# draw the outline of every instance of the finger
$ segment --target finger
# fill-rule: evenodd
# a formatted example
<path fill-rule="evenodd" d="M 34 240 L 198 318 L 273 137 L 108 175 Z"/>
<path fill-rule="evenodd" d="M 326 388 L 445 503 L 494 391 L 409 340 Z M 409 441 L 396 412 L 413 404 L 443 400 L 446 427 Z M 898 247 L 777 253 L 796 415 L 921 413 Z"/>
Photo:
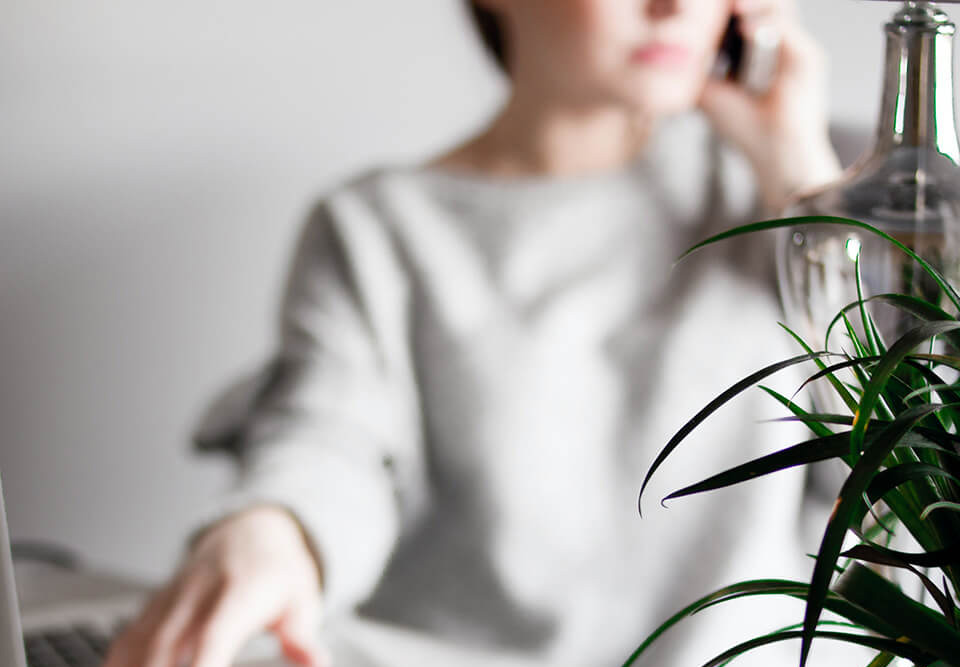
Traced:
<path fill-rule="evenodd" d="M 192 576 L 185 579 L 174 595 L 171 603 L 167 606 L 165 614 L 147 631 L 144 643 L 144 653 L 141 664 L 145 667 L 176 667 L 187 642 L 190 628 L 198 617 L 210 604 L 209 599 L 215 594 L 205 577 Z"/>
<path fill-rule="evenodd" d="M 754 100 L 740 84 L 724 80 L 712 79 L 706 82 L 700 95 L 699 106 L 705 113 L 716 121 L 722 122 L 726 119 L 743 119 L 753 115 Z"/>
<path fill-rule="evenodd" d="M 739 13 L 739 30 L 748 44 L 759 45 L 766 45 L 767 49 L 772 46 L 780 50 L 780 44 L 786 40 L 788 35 L 794 37 L 804 32 L 798 15 L 788 7 L 784 7 L 782 2 L 772 2 L 768 0 L 761 0 L 764 4 L 760 6 L 754 6 L 751 11 Z"/>
<path fill-rule="evenodd" d="M 174 602 L 176 595 L 176 591 L 180 588 L 181 584 L 176 581 L 172 581 L 169 585 L 158 591 L 152 596 L 139 614 L 137 619 L 132 623 L 130 627 L 134 627 L 138 626 L 142 627 L 155 625 L 158 621 L 166 615 L 168 607 Z"/>
<path fill-rule="evenodd" d="M 733 13 L 736 15 L 746 19 L 756 16 L 786 16 L 795 17 L 797 14 L 797 3 L 793 0 L 735 0 L 733 4 Z"/>
<path fill-rule="evenodd" d="M 284 655 L 295 664 L 306 665 L 312 667 L 327 664 L 317 642 L 317 633 L 320 622 L 320 604 L 316 598 L 312 597 L 293 606 L 276 622 L 271 626 L 271 630 L 276 634 L 280 642 Z"/>
<path fill-rule="evenodd" d="M 126 638 L 127 632 L 113 640 L 109 648 L 106 659 L 104 663 L 104 667 L 127 667 L 137 664 L 137 656 L 135 652 L 135 644 Z"/>
<path fill-rule="evenodd" d="M 245 643 L 266 625 L 274 610 L 266 609 L 249 590 L 241 590 L 226 584 L 222 590 L 209 615 L 198 632 L 193 667 L 229 667 Z"/>
<path fill-rule="evenodd" d="M 810 100 L 810 95 L 822 96 L 825 92 L 828 64 L 827 56 L 818 43 L 803 28 L 793 25 L 779 32 L 779 41 L 776 74 L 772 83 L 771 92 L 779 90 L 796 89 L 802 90 L 804 99 Z"/>
<path fill-rule="evenodd" d="M 196 610 L 188 624 L 184 629 L 179 638 L 175 654 L 179 660 L 177 667 L 193 664 L 194 657 L 199 639 L 199 631 L 208 621 L 220 594 L 220 588 L 211 585 L 208 589 L 209 594 L 204 597 L 201 603 L 197 606 Z"/>
<path fill-rule="evenodd" d="M 766 97 L 776 96 L 778 90 L 786 86 L 799 86 L 803 89 L 811 84 L 817 86 L 826 79 L 827 63 L 826 54 L 813 37 L 798 24 L 787 21 L 763 20 L 743 23 L 743 32 L 747 41 L 755 46 L 765 44 L 764 51 L 776 50 L 776 69 Z"/>
<path fill-rule="evenodd" d="M 170 585 L 152 595 L 137 617 L 123 629 L 119 635 L 112 641 L 104 667 L 128 667 L 134 665 L 140 665 L 147 641 L 156 626 L 167 613 L 167 609 L 174 599 L 175 585 Z"/>
<path fill-rule="evenodd" d="M 794 57 L 798 62 L 805 62 L 811 59 L 825 59 L 822 49 L 813 37 L 795 17 L 781 13 L 756 13 L 743 16 L 740 23 L 740 30 L 748 42 L 754 42 L 760 39 L 770 42 L 770 36 L 774 37 L 773 41 L 778 42 L 780 46 L 781 56 L 788 58 Z"/>

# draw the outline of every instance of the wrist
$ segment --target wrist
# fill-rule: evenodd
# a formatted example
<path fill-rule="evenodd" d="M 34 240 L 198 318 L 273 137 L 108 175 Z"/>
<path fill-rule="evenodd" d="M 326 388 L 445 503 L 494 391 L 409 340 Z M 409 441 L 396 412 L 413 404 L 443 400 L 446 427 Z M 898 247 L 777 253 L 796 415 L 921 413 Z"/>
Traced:
<path fill-rule="evenodd" d="M 324 590 L 324 573 L 323 560 L 317 546 L 314 542 L 306 528 L 294 512 L 288 508 L 280 506 L 271 506 L 270 508 L 282 514 L 292 525 L 297 534 L 300 545 L 303 547 L 305 556 L 309 559 L 309 565 L 312 571 L 315 573 L 318 591 Z"/>
<path fill-rule="evenodd" d="M 307 531 L 293 511 L 283 505 L 263 503 L 242 508 L 225 515 L 197 531 L 189 540 L 187 546 L 187 556 L 193 556 L 206 549 L 218 549 L 218 544 L 229 543 L 239 535 L 246 535 L 248 539 L 282 549 L 288 559 L 293 555 L 306 575 L 316 580 L 318 592 L 323 590 L 324 574 L 320 553 Z"/>
<path fill-rule="evenodd" d="M 305 563 L 315 576 L 318 590 L 323 590 L 324 574 L 320 553 L 306 529 L 294 511 L 283 505 L 265 504 L 250 508 L 248 512 L 260 514 L 263 519 L 275 524 L 288 535 L 295 547 L 298 554 L 302 555 Z"/>

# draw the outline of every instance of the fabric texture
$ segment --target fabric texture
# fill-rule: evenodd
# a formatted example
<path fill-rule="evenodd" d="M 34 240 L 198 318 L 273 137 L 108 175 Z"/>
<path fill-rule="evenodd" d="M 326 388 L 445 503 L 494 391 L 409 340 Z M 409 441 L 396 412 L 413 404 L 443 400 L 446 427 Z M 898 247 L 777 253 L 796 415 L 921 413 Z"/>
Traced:
<path fill-rule="evenodd" d="M 201 450 L 230 452 L 242 471 L 236 489 L 217 509 L 222 513 L 260 502 L 281 503 L 298 517 L 322 558 L 327 614 L 362 612 L 474 645 L 507 647 L 570 665 L 618 665 L 664 618 L 713 588 L 743 578 L 808 576 L 809 570 L 796 529 L 804 483 L 800 470 L 662 507 L 657 502 L 671 491 L 804 437 L 796 425 L 760 423 L 784 413 L 758 389 L 727 405 L 691 437 L 653 480 L 639 517 L 636 498 L 644 474 L 670 436 L 723 389 L 765 364 L 797 353 L 777 324 L 780 317 L 773 287 L 771 239 L 759 236 L 710 248 L 673 267 L 680 252 L 709 234 L 756 216 L 755 194 L 745 162 L 719 145 L 700 116 L 687 116 L 660 128 L 647 151 L 627 169 L 580 178 L 506 181 L 424 166 L 379 169 L 334 190 L 313 210 L 299 241 L 284 302 L 276 356 L 258 373 L 235 385 L 212 406 L 196 437 Z M 722 610 L 671 632 L 644 665 L 695 665 L 756 632 L 776 629 L 776 611 L 757 617 L 747 606 L 738 615 Z M 802 618 L 802 607 L 793 604 L 783 612 L 784 625 Z M 778 384 L 788 395 L 799 385 L 792 374 Z"/>

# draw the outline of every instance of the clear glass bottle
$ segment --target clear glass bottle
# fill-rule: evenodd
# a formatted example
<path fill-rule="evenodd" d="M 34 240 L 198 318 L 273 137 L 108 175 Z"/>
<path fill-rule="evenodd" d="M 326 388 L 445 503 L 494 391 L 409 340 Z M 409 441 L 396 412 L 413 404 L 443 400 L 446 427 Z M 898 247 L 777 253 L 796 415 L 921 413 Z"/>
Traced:
<path fill-rule="evenodd" d="M 829 215 L 856 219 L 885 230 L 943 271 L 955 285 L 958 274 L 957 250 L 960 245 L 960 146 L 957 136 L 953 87 L 953 39 L 956 28 L 944 12 L 929 2 L 906 2 L 886 26 L 887 46 L 880 120 L 873 147 L 836 183 L 804 196 L 788 209 L 787 215 Z M 836 225 L 796 226 L 780 237 L 778 248 L 778 272 L 788 323 L 814 347 L 822 349 L 827 325 L 843 307 L 857 300 L 855 261 L 858 256 L 865 296 L 893 292 L 921 295 L 936 302 L 938 288 L 901 252 L 874 235 L 858 229 Z M 878 305 L 871 310 L 885 339 L 891 340 L 910 323 L 896 310 Z M 832 348 L 843 343 L 832 338 Z"/>

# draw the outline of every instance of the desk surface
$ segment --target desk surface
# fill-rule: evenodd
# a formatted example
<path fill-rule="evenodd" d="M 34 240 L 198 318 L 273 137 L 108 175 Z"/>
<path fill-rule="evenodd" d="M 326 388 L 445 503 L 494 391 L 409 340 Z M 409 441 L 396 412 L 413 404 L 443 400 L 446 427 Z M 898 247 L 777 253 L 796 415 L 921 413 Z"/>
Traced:
<path fill-rule="evenodd" d="M 335 667 L 547 667 L 546 664 L 515 656 L 468 650 L 423 634 L 360 618 L 344 619 L 329 631 L 329 643 Z"/>

